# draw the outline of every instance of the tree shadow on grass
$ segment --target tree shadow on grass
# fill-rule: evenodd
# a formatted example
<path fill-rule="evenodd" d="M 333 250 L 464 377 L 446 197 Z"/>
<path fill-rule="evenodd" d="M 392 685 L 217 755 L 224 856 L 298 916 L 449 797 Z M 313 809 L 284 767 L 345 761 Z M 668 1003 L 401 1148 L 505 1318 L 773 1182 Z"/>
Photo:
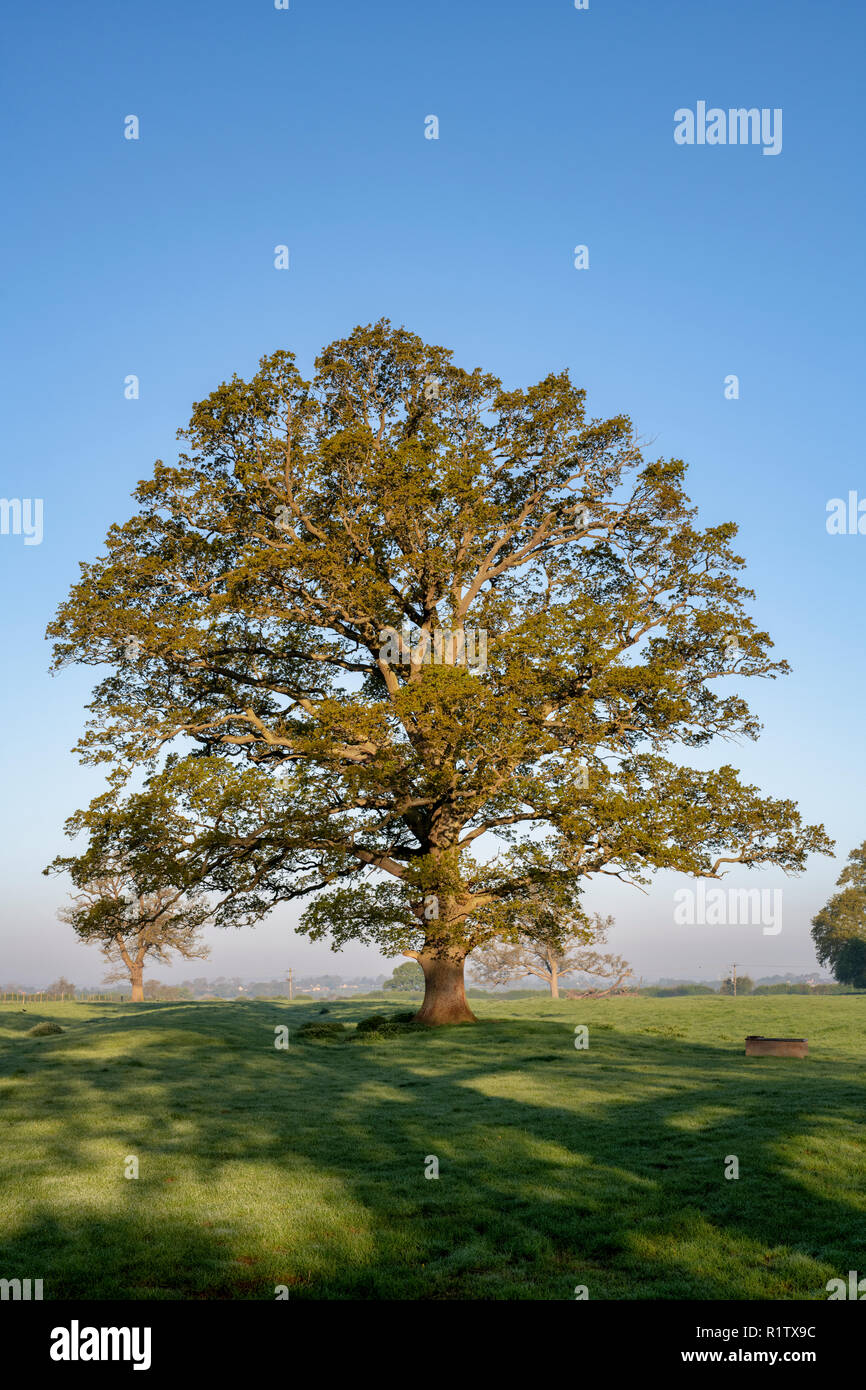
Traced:
<path fill-rule="evenodd" d="M 19 1043 L 44 1048 L 12 1082 L 11 1107 L 51 1112 L 52 1124 L 40 1127 L 39 1174 L 91 1186 L 81 1210 L 58 1201 L 30 1211 L 0 1248 L 4 1272 L 54 1245 L 53 1265 L 65 1297 L 274 1297 L 275 1284 L 313 1298 L 572 1298 L 575 1285 L 587 1285 L 591 1297 L 824 1298 L 826 1279 L 866 1265 L 862 1190 L 863 1150 L 857 1146 L 865 1092 L 861 1069 L 851 1061 L 746 1059 L 738 1049 L 600 1030 L 589 1053 L 575 1052 L 570 1021 L 493 1023 L 361 1041 L 302 1042 L 294 1032 L 287 1051 L 274 1048 L 274 1027 L 318 1017 L 319 1009 L 260 1004 L 178 1005 L 102 1021 L 92 1030 L 94 1056 L 80 1052 L 80 1033 Z M 127 1153 L 141 1153 L 143 1178 L 124 1184 L 118 1165 Z M 358 1017 L 369 1005 L 331 1009 L 330 1019 Z M 87 1252 L 100 1248 L 100 1276 L 94 1284 Z M 724 1177 L 732 1156 L 739 1162 L 739 1179 Z M 424 1178 L 432 1157 L 439 1163 L 439 1179 Z M 94 1186 L 104 1207 L 92 1212 Z"/>
<path fill-rule="evenodd" d="M 244 1257 L 236 1255 L 231 1243 L 187 1218 L 163 1215 L 154 1223 L 130 1213 L 92 1215 L 85 1209 L 59 1217 L 53 1208 L 38 1206 L 32 1210 L 13 1241 L 0 1243 L 3 1277 L 43 1279 L 43 1300 L 108 1300 L 120 1298 L 171 1301 L 206 1298 L 225 1299 L 274 1297 L 274 1292 L 264 1293 L 261 1275 L 252 1276 Z"/>

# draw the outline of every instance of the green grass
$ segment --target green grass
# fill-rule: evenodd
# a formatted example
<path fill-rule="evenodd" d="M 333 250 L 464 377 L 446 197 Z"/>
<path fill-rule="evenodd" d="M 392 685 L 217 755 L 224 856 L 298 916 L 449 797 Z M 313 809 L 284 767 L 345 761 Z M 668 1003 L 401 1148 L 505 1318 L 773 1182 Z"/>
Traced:
<path fill-rule="evenodd" d="M 805 997 L 472 1001 L 482 1023 L 429 1031 L 403 1026 L 359 1034 L 354 1026 L 364 1015 L 403 1012 L 412 1001 L 397 994 L 387 1004 L 340 1000 L 321 1018 L 318 1003 L 225 1003 L 0 1005 L 0 1277 L 43 1278 L 46 1298 L 274 1298 L 275 1285 L 288 1285 L 291 1298 L 432 1299 L 571 1299 L 581 1283 L 592 1298 L 826 1299 L 826 1280 L 866 1269 L 866 1074 L 866 997 Z M 743 1040 L 748 1033 L 809 1036 L 809 1059 L 745 1058 Z M 345 1036 L 302 1039 L 296 1031 L 305 1022 L 345 1022 Z M 27 1031 L 44 1020 L 61 1023 L 64 1033 L 33 1038 Z M 285 1023 L 293 1031 L 287 1051 L 274 1048 L 274 1027 Z M 573 1048 L 575 1024 L 590 1026 L 589 1050 Z M 723 1178 L 728 1155 L 739 1157 L 740 1179 Z M 138 1156 L 140 1178 L 124 1178 L 126 1156 Z M 439 1158 L 440 1179 L 424 1179 L 425 1159 Z"/>

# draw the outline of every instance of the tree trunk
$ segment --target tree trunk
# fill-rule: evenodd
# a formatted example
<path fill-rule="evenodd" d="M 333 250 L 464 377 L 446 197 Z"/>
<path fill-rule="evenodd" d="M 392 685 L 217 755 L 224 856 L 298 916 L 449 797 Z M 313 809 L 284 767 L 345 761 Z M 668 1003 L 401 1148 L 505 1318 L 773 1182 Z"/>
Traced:
<path fill-rule="evenodd" d="M 465 1022 L 478 1022 L 467 1003 L 464 986 L 464 955 L 443 955 L 423 952 L 416 956 L 425 976 L 425 997 L 421 1008 L 415 1016 L 416 1022 L 434 1026 Z"/>
<path fill-rule="evenodd" d="M 554 968 L 552 968 L 550 976 L 550 988 L 551 998 L 556 999 L 560 997 L 558 976 L 559 972 Z"/>
<path fill-rule="evenodd" d="M 143 965 L 133 964 L 130 968 L 130 974 L 132 989 L 131 1002 L 144 1002 L 143 985 Z"/>

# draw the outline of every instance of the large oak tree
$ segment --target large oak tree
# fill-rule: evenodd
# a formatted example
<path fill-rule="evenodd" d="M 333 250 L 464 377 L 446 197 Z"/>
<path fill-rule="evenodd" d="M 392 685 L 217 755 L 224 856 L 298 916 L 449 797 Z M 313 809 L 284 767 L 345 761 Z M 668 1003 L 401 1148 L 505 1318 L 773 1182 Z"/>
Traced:
<path fill-rule="evenodd" d="M 685 766 L 687 751 L 719 738 L 755 737 L 759 726 L 730 677 L 772 677 L 786 669 L 750 616 L 731 523 L 701 529 L 683 488 L 685 465 L 677 459 L 645 460 L 627 416 L 594 421 L 566 371 L 513 391 L 489 373 L 456 367 L 450 353 L 382 320 L 324 348 L 307 382 L 286 350 L 265 358 L 249 381 L 233 378 L 195 406 L 177 463 L 160 462 L 137 490 L 138 512 L 108 534 L 105 555 L 83 570 L 52 626 L 58 666 L 70 661 L 110 667 L 96 690 L 81 756 L 110 764 L 109 790 L 76 819 L 98 856 L 124 855 L 142 892 L 168 883 L 210 901 L 218 924 L 254 922 L 280 901 L 309 897 L 300 925 L 314 938 L 366 941 L 419 960 L 427 986 L 418 1019 L 432 1024 L 472 1019 L 463 988 L 464 958 L 480 943 L 513 930 L 509 909 L 534 887 L 557 892 L 573 905 L 595 875 L 642 883 L 655 868 L 718 878 L 728 864 L 802 870 L 808 853 L 829 848 L 823 827 L 804 825 L 794 803 L 763 796 L 726 764 L 708 772 Z"/>

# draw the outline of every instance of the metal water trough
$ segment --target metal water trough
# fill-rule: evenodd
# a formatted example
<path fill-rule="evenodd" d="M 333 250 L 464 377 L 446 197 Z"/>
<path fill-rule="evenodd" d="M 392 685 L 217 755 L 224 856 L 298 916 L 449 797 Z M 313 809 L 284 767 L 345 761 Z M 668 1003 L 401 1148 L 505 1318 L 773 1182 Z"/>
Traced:
<path fill-rule="evenodd" d="M 806 1058 L 808 1049 L 808 1040 L 804 1038 L 770 1038 L 759 1035 L 748 1035 L 745 1040 L 746 1046 L 745 1051 L 747 1056 L 775 1056 L 801 1058 Z"/>

